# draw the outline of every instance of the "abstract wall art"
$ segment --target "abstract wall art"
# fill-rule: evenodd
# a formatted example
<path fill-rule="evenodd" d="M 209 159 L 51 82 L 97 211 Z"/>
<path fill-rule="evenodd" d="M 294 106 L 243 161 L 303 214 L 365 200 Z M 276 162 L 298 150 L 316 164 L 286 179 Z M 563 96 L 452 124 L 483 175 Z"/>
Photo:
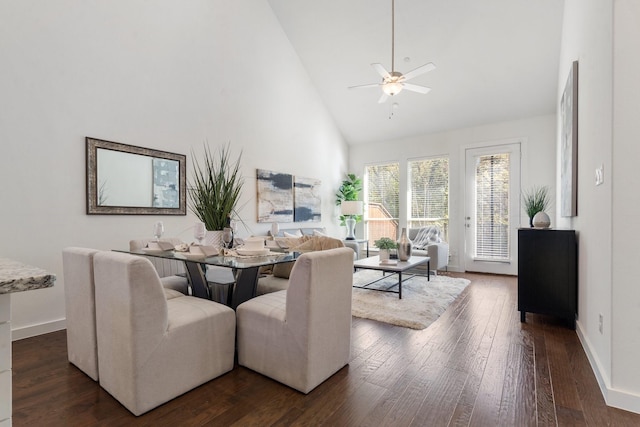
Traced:
<path fill-rule="evenodd" d="M 577 216 L 577 176 L 578 132 L 578 62 L 574 61 L 571 68 L 560 103 L 561 117 L 561 175 L 560 179 L 561 183 L 561 216 L 566 217 Z"/>
<path fill-rule="evenodd" d="M 258 223 L 271 222 L 284 223 L 293 222 L 294 218 L 293 175 L 260 169 L 257 169 L 257 189 L 258 219 Z"/>
<path fill-rule="evenodd" d="M 320 191 L 321 181 L 314 178 L 309 178 L 294 176 L 294 222 L 317 222 L 321 221 L 321 195 Z"/>

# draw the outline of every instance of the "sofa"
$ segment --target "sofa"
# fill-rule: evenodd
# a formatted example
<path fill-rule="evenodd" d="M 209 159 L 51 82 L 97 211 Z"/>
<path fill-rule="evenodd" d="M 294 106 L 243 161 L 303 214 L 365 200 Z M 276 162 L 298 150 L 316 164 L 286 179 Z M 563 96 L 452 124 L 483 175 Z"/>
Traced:
<path fill-rule="evenodd" d="M 443 241 L 440 229 L 436 226 L 426 226 L 418 228 L 409 228 L 407 232 L 409 239 L 413 242 L 412 255 L 426 256 L 430 257 L 429 266 L 432 274 L 436 275 L 438 270 L 446 269 L 448 264 L 449 256 L 449 244 Z M 424 274 L 427 267 L 426 263 L 425 265 L 416 267 L 415 272 Z"/>
<path fill-rule="evenodd" d="M 325 227 L 309 227 L 305 228 L 298 228 L 280 229 L 274 237 L 269 231 L 269 237 L 275 239 L 287 237 L 316 236 L 328 236 L 327 231 Z M 355 252 L 355 259 L 360 259 L 361 255 L 360 250 L 360 245 L 354 241 L 343 240 L 344 246 L 349 247 Z"/>

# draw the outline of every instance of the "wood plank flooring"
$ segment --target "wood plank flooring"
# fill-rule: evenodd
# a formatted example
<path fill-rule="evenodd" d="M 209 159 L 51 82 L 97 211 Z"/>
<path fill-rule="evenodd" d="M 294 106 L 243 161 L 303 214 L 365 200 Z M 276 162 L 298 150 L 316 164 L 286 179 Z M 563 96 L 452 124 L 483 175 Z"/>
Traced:
<path fill-rule="evenodd" d="M 133 416 L 97 384 L 67 361 L 65 330 L 19 341 L 13 343 L 13 426 L 135 426 L 139 425 L 168 426 L 286 426 L 290 425 L 367 426 L 527 426 L 541 425 L 640 426 L 640 415 L 606 406 L 576 334 L 551 318 L 527 314 L 527 323 L 521 324 L 517 310 L 516 278 L 490 275 L 449 273 L 449 275 L 469 278 L 473 282 L 436 322 L 422 332 L 354 317 L 352 332 L 352 358 L 351 363 L 306 396 L 245 368 L 240 367 L 140 417 Z"/>

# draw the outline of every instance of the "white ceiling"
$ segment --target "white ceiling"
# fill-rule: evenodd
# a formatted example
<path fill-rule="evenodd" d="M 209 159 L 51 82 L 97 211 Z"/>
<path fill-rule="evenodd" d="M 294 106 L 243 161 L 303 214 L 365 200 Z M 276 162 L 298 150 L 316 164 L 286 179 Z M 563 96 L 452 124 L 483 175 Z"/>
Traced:
<path fill-rule="evenodd" d="M 563 6 L 563 0 L 396 0 L 395 49 L 395 70 L 405 73 L 428 62 L 433 62 L 437 68 L 410 81 L 416 84 L 431 87 L 432 91 L 424 95 L 404 90 L 383 104 L 377 104 L 381 94 L 380 88 L 349 90 L 349 86 L 380 82 L 381 78 L 369 64 L 378 62 L 391 71 L 391 0 L 268 0 L 289 39 L 348 143 L 355 144 L 387 140 L 521 118 L 555 113 Z"/>

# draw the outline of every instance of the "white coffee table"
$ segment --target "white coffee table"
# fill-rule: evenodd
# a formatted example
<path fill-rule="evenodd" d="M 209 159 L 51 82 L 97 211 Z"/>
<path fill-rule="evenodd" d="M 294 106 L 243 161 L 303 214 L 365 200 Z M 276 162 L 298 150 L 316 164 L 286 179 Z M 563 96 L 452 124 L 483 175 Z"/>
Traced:
<path fill-rule="evenodd" d="M 354 268 L 363 269 L 378 270 L 383 272 L 383 277 L 362 285 L 354 285 L 353 287 L 370 290 L 386 292 L 398 293 L 401 300 L 402 296 L 402 282 L 416 276 L 412 274 L 408 277 L 403 278 L 402 273 L 422 264 L 427 264 L 427 272 L 430 272 L 430 257 L 416 256 L 412 256 L 406 261 L 401 261 L 397 260 L 397 264 L 386 264 L 380 262 L 379 256 L 374 256 L 354 261 Z M 384 273 L 398 274 L 398 283 L 392 285 L 384 289 L 369 287 L 387 277 Z M 397 286 L 398 290 L 392 290 Z M 429 280 L 429 273 L 426 278 Z"/>

